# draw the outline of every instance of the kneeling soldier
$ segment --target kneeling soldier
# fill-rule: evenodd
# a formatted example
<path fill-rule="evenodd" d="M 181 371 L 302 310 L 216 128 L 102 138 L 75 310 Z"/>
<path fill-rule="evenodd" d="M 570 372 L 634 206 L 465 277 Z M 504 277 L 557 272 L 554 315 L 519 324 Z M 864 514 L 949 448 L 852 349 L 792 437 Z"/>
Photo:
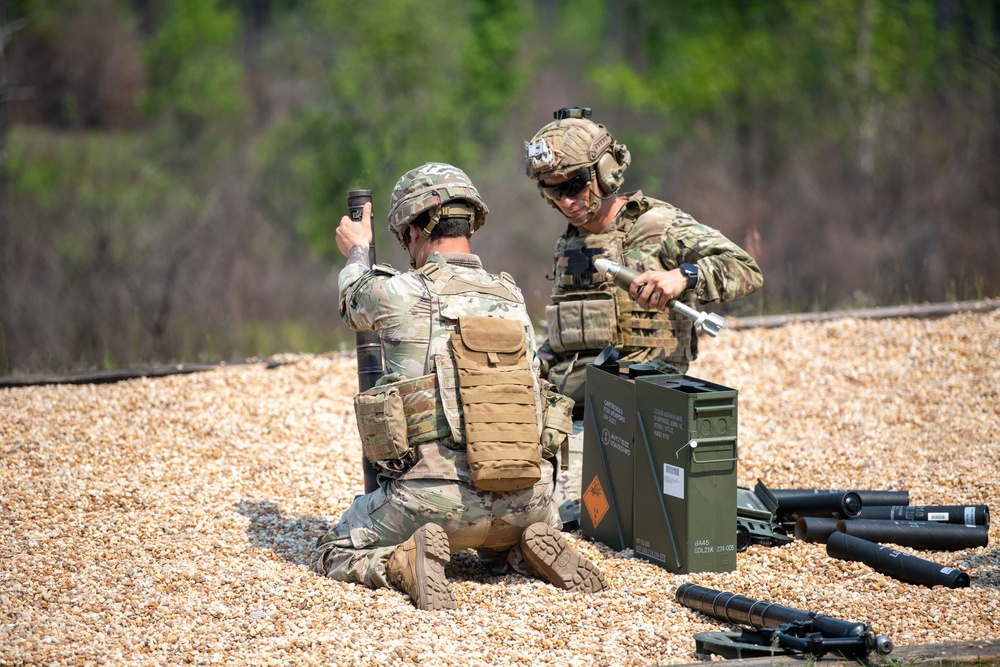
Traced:
<path fill-rule="evenodd" d="M 377 588 L 389 585 L 408 594 L 418 609 L 454 609 L 455 598 L 444 572 L 451 553 L 472 547 L 494 572 L 514 571 L 535 575 L 560 588 L 590 593 L 607 587 L 599 569 L 567 543 L 552 496 L 553 470 L 551 461 L 570 433 L 572 401 L 551 391 L 535 372 L 534 331 L 520 291 L 509 274 L 489 274 L 471 251 L 470 236 L 484 224 L 488 209 L 464 172 L 450 165 L 430 162 L 401 176 L 390 200 L 389 227 L 410 256 L 413 269 L 403 274 L 384 266 L 369 267 L 370 206 L 358 222 L 344 216 L 337 231 L 337 245 L 348 259 L 339 277 L 341 315 L 354 330 L 375 330 L 382 341 L 387 374 L 375 388 L 355 396 L 355 408 L 365 456 L 379 468 L 378 489 L 355 499 L 335 527 L 319 540 L 312 567 L 320 574 Z"/>

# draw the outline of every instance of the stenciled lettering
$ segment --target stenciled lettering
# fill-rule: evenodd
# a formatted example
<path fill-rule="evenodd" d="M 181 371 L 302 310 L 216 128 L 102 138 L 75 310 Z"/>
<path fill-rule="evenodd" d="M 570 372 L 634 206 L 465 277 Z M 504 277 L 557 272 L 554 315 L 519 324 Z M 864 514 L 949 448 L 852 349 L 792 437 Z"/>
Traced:
<path fill-rule="evenodd" d="M 612 425 L 616 425 L 625 421 L 624 411 L 620 406 L 616 405 L 608 400 L 605 399 L 603 407 L 603 418 Z"/>
<path fill-rule="evenodd" d="M 613 448 L 626 455 L 630 456 L 630 442 L 615 434 L 611 433 L 607 439 L 606 445 Z"/>
<path fill-rule="evenodd" d="M 669 439 L 677 432 L 683 429 L 684 419 L 680 415 L 658 408 L 654 408 L 653 429 L 654 436 L 663 439 Z"/>
<path fill-rule="evenodd" d="M 634 550 L 637 554 L 641 554 L 655 560 L 662 562 L 666 562 L 666 555 L 651 548 L 651 543 L 647 540 L 636 537 L 636 545 Z"/>

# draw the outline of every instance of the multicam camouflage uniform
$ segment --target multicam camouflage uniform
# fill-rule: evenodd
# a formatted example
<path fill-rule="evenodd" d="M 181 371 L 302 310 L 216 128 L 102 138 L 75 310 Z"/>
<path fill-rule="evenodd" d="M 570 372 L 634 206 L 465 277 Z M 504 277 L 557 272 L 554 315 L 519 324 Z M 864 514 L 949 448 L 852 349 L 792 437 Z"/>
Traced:
<path fill-rule="evenodd" d="M 605 257 L 640 271 L 675 269 L 682 263 L 694 264 L 700 269 L 696 287 L 685 295 L 689 303 L 723 302 L 750 294 L 760 286 L 763 277 L 753 258 L 715 229 L 696 222 L 691 216 L 667 203 L 636 192 L 626 196 L 628 201 L 612 225 L 598 235 L 570 226 L 556 243 L 552 304 L 545 309 L 550 332 L 540 349 L 556 356 L 548 375 L 558 391 L 576 400 L 577 414 L 570 442 L 570 468 L 560 472 L 553 497 L 565 524 L 579 519 L 582 476 L 583 423 L 580 414 L 584 401 L 584 368 L 608 345 L 616 346 L 622 364 L 650 363 L 667 373 L 685 373 L 697 354 L 697 337 L 690 320 L 671 311 L 656 311 L 642 307 L 593 269 L 593 259 Z M 587 258 L 583 270 L 573 271 L 582 256 Z M 598 306 L 587 311 L 579 306 L 586 300 Z M 580 327 L 571 326 L 582 314 L 583 320 Z"/>
<path fill-rule="evenodd" d="M 636 193 L 621 196 L 628 200 L 613 223 L 597 235 L 571 226 L 557 241 L 554 258 L 554 281 L 552 302 L 545 311 L 550 333 L 540 349 L 555 355 L 558 360 L 549 370 L 550 379 L 581 406 L 583 395 L 581 359 L 585 365 L 608 345 L 615 345 L 622 364 L 650 363 L 668 372 L 683 373 L 697 356 L 697 338 L 690 319 L 671 310 L 657 311 L 641 306 L 593 268 L 593 259 L 606 258 L 640 271 L 676 269 L 682 263 L 696 264 L 700 273 L 695 287 L 684 295 L 689 303 L 723 302 L 753 293 L 762 283 L 761 273 L 752 257 L 717 230 L 696 222 L 691 216 L 667 203 Z"/>
<path fill-rule="evenodd" d="M 545 309 L 549 336 L 538 351 L 554 356 L 548 375 L 556 390 L 577 401 L 573 433 L 570 439 L 570 468 L 559 475 L 554 496 L 564 522 L 571 524 L 579 519 L 582 469 L 582 445 L 585 366 L 608 346 L 616 347 L 622 365 L 645 363 L 669 373 L 684 373 L 697 355 L 697 337 L 690 320 L 669 310 L 658 311 L 639 306 L 627 293 L 606 280 L 593 267 L 593 259 L 603 257 L 638 270 L 673 270 L 686 263 L 697 266 L 698 278 L 694 288 L 679 297 L 689 303 L 723 302 L 753 293 L 762 283 L 761 271 L 751 256 L 719 232 L 699 223 L 668 203 L 644 196 L 641 192 L 618 194 L 631 159 L 627 146 L 616 141 L 605 126 L 589 120 L 590 109 L 564 108 L 526 144 L 525 168 L 551 206 L 560 209 L 546 194 L 546 183 L 568 182 L 577 177 L 600 191 L 591 190 L 588 214 L 572 222 L 556 244 L 552 303 Z M 610 196 L 626 202 L 613 221 L 599 233 L 588 233 L 579 223 L 589 223 Z"/>
<path fill-rule="evenodd" d="M 385 469 L 379 475 L 379 489 L 356 498 L 333 529 L 319 541 L 313 564 L 315 571 L 339 580 L 361 583 L 373 588 L 387 586 L 386 563 L 393 551 L 422 525 L 432 522 L 445 528 L 452 553 L 475 547 L 484 563 L 500 572 L 508 565 L 527 575 L 518 543 L 526 527 L 539 521 L 556 528 L 562 525 L 551 499 L 553 468 L 548 460 L 541 461 L 541 480 L 521 491 L 493 492 L 480 490 L 471 481 L 467 455 L 448 435 L 415 446 L 415 463 L 400 470 Z M 488 315 L 522 323 L 530 362 L 534 363 L 534 331 L 520 292 L 508 275 L 486 273 L 477 255 L 432 253 L 420 269 L 401 274 L 390 268 L 349 264 L 339 275 L 342 317 L 355 330 L 376 330 L 382 341 L 387 373 L 414 379 L 431 373 L 449 357 L 448 342 L 459 317 Z M 448 195 L 446 186 L 433 191 L 433 196 Z"/>

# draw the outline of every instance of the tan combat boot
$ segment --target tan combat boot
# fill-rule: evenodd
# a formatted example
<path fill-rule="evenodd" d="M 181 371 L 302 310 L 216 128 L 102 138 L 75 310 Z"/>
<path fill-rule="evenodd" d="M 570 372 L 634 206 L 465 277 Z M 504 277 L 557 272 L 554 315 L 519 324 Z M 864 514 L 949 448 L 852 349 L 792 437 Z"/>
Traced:
<path fill-rule="evenodd" d="M 607 587 L 603 574 L 594 564 L 568 544 L 562 533 L 544 523 L 536 523 L 529 526 L 522 535 L 521 544 L 524 560 L 529 569 L 544 580 L 559 588 L 587 593 L 599 592 Z"/>
<path fill-rule="evenodd" d="M 432 610 L 455 609 L 456 601 L 443 569 L 450 559 L 449 541 L 445 530 L 437 524 L 426 524 L 415 531 L 413 535 L 393 551 L 386 564 L 387 578 L 393 586 L 409 595 L 414 606 L 423 610 Z"/>

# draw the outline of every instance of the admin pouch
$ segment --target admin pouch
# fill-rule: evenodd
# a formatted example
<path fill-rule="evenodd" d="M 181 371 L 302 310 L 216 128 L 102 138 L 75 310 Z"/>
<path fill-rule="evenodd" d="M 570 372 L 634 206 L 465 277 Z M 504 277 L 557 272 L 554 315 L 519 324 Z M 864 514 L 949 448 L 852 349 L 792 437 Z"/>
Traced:
<path fill-rule="evenodd" d="M 471 479 L 478 489 L 489 491 L 515 491 L 531 486 L 541 479 L 540 436 L 533 375 L 527 361 L 525 329 L 520 322 L 493 317 L 464 316 L 459 318 L 458 327 L 451 340 L 458 377 L 458 392 L 464 418 L 466 446 Z"/>
<path fill-rule="evenodd" d="M 597 353 L 584 355 L 577 352 L 571 357 L 551 366 L 548 373 L 547 379 L 558 393 L 570 398 L 582 407 L 585 399 L 585 389 L 586 369 L 587 365 L 597 358 Z"/>
<path fill-rule="evenodd" d="M 354 397 L 355 413 L 364 456 L 372 463 L 408 458 L 413 446 L 450 435 L 451 429 L 437 397 L 437 383 L 435 375 L 426 375 L 421 377 L 378 385 Z"/>

